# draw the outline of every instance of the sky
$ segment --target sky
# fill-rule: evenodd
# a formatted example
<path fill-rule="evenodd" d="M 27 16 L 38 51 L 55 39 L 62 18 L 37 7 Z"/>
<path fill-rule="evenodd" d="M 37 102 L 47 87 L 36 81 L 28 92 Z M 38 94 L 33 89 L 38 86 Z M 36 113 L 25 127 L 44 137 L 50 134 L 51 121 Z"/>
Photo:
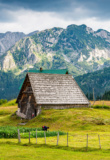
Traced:
<path fill-rule="evenodd" d="M 94 30 L 100 29 L 104 29 L 110 31 L 110 8 L 109 10 L 110 4 L 110 0 L 58 0 L 18 0 L 20 1 L 12 0 L 0 0 L 0 33 L 4 33 L 8 31 L 16 32 L 17 31 L 26 33 L 26 34 L 37 30 L 42 31 L 40 30 L 48 29 L 54 27 L 58 27 L 65 28 L 69 25 L 74 24 L 78 25 L 85 24 L 89 27 L 90 27 Z"/>

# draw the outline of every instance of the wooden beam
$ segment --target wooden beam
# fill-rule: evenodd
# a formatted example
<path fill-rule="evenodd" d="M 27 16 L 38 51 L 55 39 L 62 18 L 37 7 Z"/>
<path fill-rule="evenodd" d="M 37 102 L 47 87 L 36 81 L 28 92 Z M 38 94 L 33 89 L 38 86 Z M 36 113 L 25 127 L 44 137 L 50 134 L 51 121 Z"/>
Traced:
<path fill-rule="evenodd" d="M 23 91 L 22 93 L 30 94 L 34 93 L 31 91 Z"/>

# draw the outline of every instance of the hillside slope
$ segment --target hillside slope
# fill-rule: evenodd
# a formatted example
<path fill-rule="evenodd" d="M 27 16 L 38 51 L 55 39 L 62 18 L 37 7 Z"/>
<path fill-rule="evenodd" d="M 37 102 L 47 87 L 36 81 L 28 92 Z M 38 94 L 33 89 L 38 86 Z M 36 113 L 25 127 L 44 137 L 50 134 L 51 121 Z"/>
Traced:
<path fill-rule="evenodd" d="M 24 78 L 25 74 L 19 75 L 21 76 L 16 76 L 11 72 L 7 72 L 7 73 L 0 71 L 0 99 L 8 99 L 8 100 L 12 99 L 17 98 L 18 93 L 19 91 L 19 87 L 21 84 Z"/>
<path fill-rule="evenodd" d="M 80 76 L 74 77 L 74 78 L 85 94 L 88 94 L 88 98 L 90 98 L 90 94 L 94 93 L 93 92 L 93 87 L 94 89 L 95 99 L 97 96 L 101 96 L 103 95 L 105 91 L 109 91 L 110 89 L 110 67 L 109 67 L 101 70 L 90 73 L 85 74 Z M 24 70 L 26 71 L 19 75 L 16 75 L 11 72 L 6 72 L 0 71 L 0 99 L 8 99 L 8 100 L 12 99 L 17 98 L 17 96 L 19 92 L 19 88 L 22 82 L 23 81 L 26 74 L 27 70 Z M 33 69 L 39 69 L 37 67 Z"/>
<path fill-rule="evenodd" d="M 110 89 L 110 67 L 106 68 L 105 68 L 102 70 L 97 71 L 92 73 L 88 73 L 77 77 L 75 77 L 75 79 L 81 88 L 84 92 L 85 94 L 89 93 L 87 94 L 93 93 L 93 89 L 94 87 L 95 99 L 98 96 L 102 95 L 102 93 L 103 95 L 105 91 L 109 91 Z"/>
<path fill-rule="evenodd" d="M 82 108 L 72 108 L 74 109 L 69 109 L 57 110 L 53 109 L 49 110 L 42 110 L 42 114 L 29 121 L 26 122 L 28 123 L 24 126 L 31 127 L 41 127 L 45 125 L 50 127 L 50 130 L 55 130 L 66 131 L 90 131 L 88 132 L 95 131 L 110 131 L 110 126 L 109 128 L 110 122 L 110 110 L 104 109 L 100 109 Z M 15 126 L 24 121 L 19 118 L 18 119 L 15 115 L 11 116 L 14 111 L 17 110 L 17 106 L 13 107 L 9 106 L 11 107 L 0 107 L 0 126 Z"/>

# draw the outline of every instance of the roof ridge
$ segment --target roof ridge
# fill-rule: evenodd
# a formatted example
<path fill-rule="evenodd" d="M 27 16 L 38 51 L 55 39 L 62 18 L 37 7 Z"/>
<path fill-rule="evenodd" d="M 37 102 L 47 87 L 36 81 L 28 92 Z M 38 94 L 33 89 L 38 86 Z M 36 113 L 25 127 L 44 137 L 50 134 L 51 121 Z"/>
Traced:
<path fill-rule="evenodd" d="M 64 75 L 69 76 L 71 76 L 74 77 L 70 74 L 65 74 L 67 73 L 63 74 L 59 74 L 55 73 L 55 74 L 48 73 L 44 73 L 40 72 L 42 73 L 38 72 L 40 73 L 31 72 L 27 72 L 28 76 L 30 74 L 40 74 L 44 75 L 42 74 L 54 76 L 56 75 L 61 76 L 66 76 Z"/>

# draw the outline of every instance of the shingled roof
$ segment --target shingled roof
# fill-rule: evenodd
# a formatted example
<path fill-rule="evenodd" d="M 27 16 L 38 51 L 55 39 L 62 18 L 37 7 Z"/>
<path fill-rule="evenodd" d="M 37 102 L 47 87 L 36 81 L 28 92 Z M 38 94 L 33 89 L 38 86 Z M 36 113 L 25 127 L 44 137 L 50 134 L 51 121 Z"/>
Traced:
<path fill-rule="evenodd" d="M 37 105 L 38 104 L 89 104 L 89 102 L 88 100 L 76 82 L 73 78 L 72 75 L 66 74 L 57 74 L 39 73 L 30 73 L 26 74 L 28 75 L 32 88 Z"/>
<path fill-rule="evenodd" d="M 53 70 L 43 70 L 42 68 L 39 70 L 37 70 L 29 69 L 28 72 L 32 73 L 30 72 L 35 73 L 43 73 L 56 74 L 64 74 L 68 73 L 69 74 L 68 70 L 67 69 L 63 69 Z M 24 80 L 23 80 L 19 87 L 19 91 L 20 90 L 23 84 Z"/>

